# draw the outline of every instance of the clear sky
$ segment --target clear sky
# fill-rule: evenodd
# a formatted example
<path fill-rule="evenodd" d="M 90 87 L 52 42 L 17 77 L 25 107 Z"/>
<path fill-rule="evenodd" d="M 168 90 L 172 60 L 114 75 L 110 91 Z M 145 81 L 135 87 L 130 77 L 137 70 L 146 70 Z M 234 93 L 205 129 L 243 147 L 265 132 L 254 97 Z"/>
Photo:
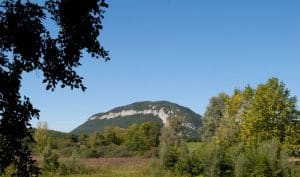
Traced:
<path fill-rule="evenodd" d="M 198 113 L 203 114 L 210 98 L 222 91 L 230 94 L 234 88 L 242 88 L 248 84 L 254 86 L 265 81 L 270 77 L 277 77 L 284 82 L 291 91 L 291 94 L 300 97 L 300 0 L 235 0 L 125 0 L 108 0 L 110 6 L 106 12 L 104 22 L 104 28 L 99 39 L 105 48 L 110 51 L 111 61 L 107 62 L 90 58 L 88 55 L 84 55 L 82 67 L 78 70 L 85 79 L 84 83 L 88 88 L 84 93 L 79 90 L 62 89 L 58 88 L 55 92 L 47 91 L 41 81 L 43 76 L 39 71 L 24 75 L 22 94 L 30 97 L 31 101 L 40 111 L 40 121 L 47 121 L 50 129 L 68 132 L 87 120 L 89 116 L 95 113 L 107 111 L 114 107 L 145 100 L 166 100 L 186 106 Z M 33 121 L 33 125 L 36 125 L 37 121 Z"/>

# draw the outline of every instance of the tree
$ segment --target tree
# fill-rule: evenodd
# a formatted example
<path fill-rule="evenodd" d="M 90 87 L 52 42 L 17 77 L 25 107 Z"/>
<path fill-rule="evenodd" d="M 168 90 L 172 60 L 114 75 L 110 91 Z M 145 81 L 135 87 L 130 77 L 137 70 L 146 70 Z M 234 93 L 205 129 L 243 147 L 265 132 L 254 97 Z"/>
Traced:
<path fill-rule="evenodd" d="M 89 137 L 88 135 L 84 134 L 80 134 L 78 140 L 80 145 L 88 146 L 86 145 L 88 145 Z"/>
<path fill-rule="evenodd" d="M 299 113 L 297 109 L 297 102 L 296 97 L 290 96 L 290 91 L 286 88 L 284 83 L 279 81 L 279 79 L 275 78 L 270 78 L 266 84 L 262 84 L 258 85 L 250 104 L 248 108 L 244 110 L 241 123 L 242 129 L 240 134 L 243 142 L 249 146 L 256 145 L 262 141 L 271 139 L 275 138 L 279 140 L 283 144 L 290 149 L 291 152 L 300 148 L 296 146 L 297 141 L 299 141 Z M 297 148 L 293 149 L 292 147 Z"/>
<path fill-rule="evenodd" d="M 219 112 L 214 110 L 218 110 L 219 107 L 210 105 L 206 115 L 213 115 L 219 119 L 213 131 L 211 136 L 206 139 L 202 143 L 198 150 L 200 160 L 204 170 L 204 175 L 209 176 L 293 176 L 291 169 L 288 164 L 288 158 L 286 150 L 290 153 L 298 153 L 300 144 L 299 127 L 300 120 L 295 97 L 291 96 L 289 91 L 282 82 L 275 78 L 271 78 L 266 83 L 258 85 L 255 89 L 248 86 L 243 89 L 235 89 L 232 95 L 227 97 L 221 111 L 222 114 L 212 114 Z M 208 126 L 204 119 L 204 126 L 210 130 L 212 126 Z"/>
<path fill-rule="evenodd" d="M 52 142 L 52 140 L 48 132 L 48 127 L 47 122 L 39 122 L 37 127 L 34 133 L 34 138 L 36 145 L 37 150 L 41 156 L 42 158 L 42 166 L 44 170 L 55 170 L 57 169 L 59 165 L 58 158 L 59 157 L 57 151 L 53 150 L 51 146 Z"/>
<path fill-rule="evenodd" d="M 48 126 L 46 122 L 39 122 L 34 134 L 34 138 L 36 145 L 37 151 L 41 154 L 42 154 L 46 147 L 50 145 L 51 144 L 49 135 L 48 134 Z"/>
<path fill-rule="evenodd" d="M 107 145 L 108 144 L 113 144 L 120 145 L 124 140 L 122 138 L 121 131 L 118 130 L 118 128 L 110 127 L 106 127 L 104 130 L 103 135 L 105 139 Z"/>
<path fill-rule="evenodd" d="M 153 147 L 157 147 L 159 145 L 160 127 L 159 123 L 155 122 L 146 122 L 141 124 L 139 129 L 140 133 L 140 136 L 142 136 L 143 141 L 143 148 L 142 146 L 141 150 L 149 150 L 153 148 Z"/>
<path fill-rule="evenodd" d="M 28 145 L 34 141 L 30 133 L 31 126 L 29 121 L 39 117 L 39 110 L 33 107 L 28 97 L 21 97 L 20 92 L 21 82 L 23 73 L 38 70 L 42 72 L 44 76 L 43 84 L 45 82 L 47 90 L 54 90 L 59 84 L 63 89 L 66 85 L 71 88 L 79 88 L 84 91 L 86 88 L 82 82 L 82 78 L 76 73 L 75 68 L 81 65 L 80 60 L 84 50 L 93 57 L 109 60 L 108 52 L 102 47 L 97 39 L 102 28 L 102 22 L 104 10 L 109 5 L 103 0 L 45 0 L 45 3 L 41 5 L 30 1 L 14 0 L 3 0 L 0 4 L 0 108 L 0 174 L 3 173 L 6 167 L 11 164 L 15 165 L 17 170 L 14 175 L 27 177 L 28 176 L 37 176 L 40 170 L 34 166 L 35 161 L 31 157 Z M 59 31 L 57 36 L 53 35 L 46 27 L 44 23 L 46 19 L 51 19 L 57 24 Z"/>
<path fill-rule="evenodd" d="M 141 135 L 140 137 L 139 129 L 139 125 L 135 123 L 131 125 L 127 130 L 126 143 L 126 147 L 127 145 L 128 149 L 133 150 L 139 150 L 141 145 L 142 145 L 143 141 Z"/>
<path fill-rule="evenodd" d="M 128 129 L 127 131 L 126 146 L 131 150 L 139 151 L 150 150 L 154 147 L 158 147 L 159 143 L 160 129 L 160 124 L 156 122 L 145 122 L 140 125 L 136 124 L 132 124 Z"/>
<path fill-rule="evenodd" d="M 105 137 L 101 134 L 99 133 L 101 132 L 95 132 L 89 136 L 88 139 L 87 143 L 89 147 L 94 148 L 95 148 L 102 145 L 106 145 Z"/>
<path fill-rule="evenodd" d="M 224 93 L 220 93 L 219 95 L 214 97 L 210 98 L 209 104 L 206 109 L 205 113 L 202 120 L 203 125 L 201 129 L 201 139 L 204 140 L 208 139 L 210 137 L 214 136 L 216 129 L 219 125 L 219 121 L 224 117 L 225 109 L 225 105 L 226 101 L 229 97 L 228 95 Z"/>
<path fill-rule="evenodd" d="M 182 117 L 176 116 L 178 117 L 171 117 L 168 119 L 169 125 L 164 127 L 161 134 L 160 139 L 160 158 L 162 162 L 162 164 L 165 168 L 170 169 L 174 168 L 174 167 L 179 160 L 182 155 L 185 154 L 185 156 L 188 152 L 188 148 L 187 150 L 183 137 L 183 133 L 184 127 L 183 122 L 184 124 L 184 118 Z"/>
<path fill-rule="evenodd" d="M 59 162 L 58 160 L 59 156 L 57 151 L 52 149 L 51 148 L 49 144 L 48 146 L 46 146 L 42 153 L 42 168 L 45 170 L 51 171 L 55 171 L 57 170 L 59 166 Z"/>
<path fill-rule="evenodd" d="M 222 116 L 219 120 L 218 122 L 218 126 L 215 130 L 215 135 L 214 139 L 218 141 L 216 142 L 223 145 L 222 146 L 226 148 L 231 146 L 239 141 L 238 136 L 239 138 L 241 117 L 244 110 L 246 109 L 250 102 L 249 101 L 252 97 L 253 93 L 253 89 L 249 86 L 247 86 L 244 90 L 236 89 L 234 91 L 233 95 L 232 95 L 225 100 L 225 104 L 224 111 Z"/>

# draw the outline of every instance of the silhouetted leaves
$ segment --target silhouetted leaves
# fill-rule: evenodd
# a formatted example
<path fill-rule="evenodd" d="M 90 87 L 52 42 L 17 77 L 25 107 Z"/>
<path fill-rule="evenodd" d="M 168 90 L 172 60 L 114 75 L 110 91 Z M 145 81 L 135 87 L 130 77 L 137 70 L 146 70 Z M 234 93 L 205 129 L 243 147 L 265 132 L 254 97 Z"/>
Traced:
<path fill-rule="evenodd" d="M 21 86 L 22 73 L 37 70 L 41 70 L 44 76 L 43 83 L 46 83 L 46 90 L 54 90 L 58 84 L 63 88 L 67 86 L 71 88 L 79 88 L 84 91 L 86 88 L 82 82 L 83 78 L 76 73 L 75 68 L 81 65 L 80 61 L 83 51 L 86 51 L 96 58 L 102 58 L 109 60 L 108 52 L 102 47 L 97 39 L 102 28 L 103 9 L 108 7 L 104 0 L 46 0 L 44 5 L 38 4 L 30 1 L 12 0 L 4 0 L 0 2 L 0 107 L 0 174 L 4 171 L 7 166 L 13 163 L 17 168 L 15 176 L 37 176 L 40 170 L 34 166 L 35 161 L 31 158 L 28 144 L 33 142 L 30 132 L 30 120 L 39 116 L 39 111 L 34 108 L 27 97 L 21 98 L 19 91 Z M 55 21 L 59 29 L 58 37 L 51 36 L 50 29 L 45 28 L 45 23 L 46 15 L 50 15 L 50 18 Z"/>

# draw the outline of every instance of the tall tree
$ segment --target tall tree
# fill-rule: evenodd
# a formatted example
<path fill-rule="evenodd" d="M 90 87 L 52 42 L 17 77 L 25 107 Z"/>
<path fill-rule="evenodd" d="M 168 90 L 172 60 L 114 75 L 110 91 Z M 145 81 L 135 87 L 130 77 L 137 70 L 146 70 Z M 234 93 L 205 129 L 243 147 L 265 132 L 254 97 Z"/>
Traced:
<path fill-rule="evenodd" d="M 82 82 L 82 78 L 76 73 L 75 68 L 81 65 L 80 61 L 83 51 L 86 51 L 94 57 L 109 60 L 108 52 L 102 47 L 97 39 L 102 28 L 102 22 L 104 10 L 109 5 L 103 0 L 45 0 L 45 4 L 38 4 L 29 0 L 2 0 L 0 3 L 0 107 L 0 174 L 3 173 L 6 167 L 11 164 L 15 165 L 17 170 L 14 175 L 26 177 L 29 176 L 37 176 L 39 173 L 39 169 L 33 165 L 35 161 L 31 158 L 28 144 L 34 142 L 30 132 L 31 127 L 30 120 L 39 117 L 39 112 L 30 102 L 28 97 L 21 97 L 20 92 L 22 73 L 40 70 L 44 76 L 43 84 L 45 82 L 47 90 L 54 90 L 59 84 L 62 88 L 68 85 L 71 89 L 75 88 L 86 89 Z M 50 29 L 45 28 L 45 19 L 51 19 L 57 24 L 59 31 L 57 36 L 51 34 Z"/>
<path fill-rule="evenodd" d="M 185 145 L 184 136 L 184 128 L 185 130 L 184 123 L 184 118 L 180 116 L 176 116 L 174 117 L 170 117 L 168 120 L 168 125 L 163 128 L 162 131 L 160 138 L 160 158 L 164 167 L 168 169 L 172 169 L 176 164 L 179 160 L 180 156 L 185 155 L 186 155 L 188 150 Z"/>
<path fill-rule="evenodd" d="M 225 109 L 225 104 L 227 100 L 229 97 L 228 95 L 224 93 L 221 93 L 217 96 L 215 96 L 211 98 L 210 97 L 209 104 L 206 109 L 205 113 L 203 117 L 202 122 L 203 125 L 201 129 L 201 139 L 204 140 L 205 140 L 213 136 L 214 136 L 216 128 L 219 126 L 219 121 L 224 117 Z"/>
<path fill-rule="evenodd" d="M 50 139 L 48 132 L 48 126 L 46 122 L 39 122 L 37 127 L 34 133 L 34 138 L 37 150 L 40 154 L 42 154 L 46 147 L 50 145 L 51 144 Z"/>
<path fill-rule="evenodd" d="M 222 144 L 225 148 L 231 146 L 239 141 L 240 125 L 240 124 L 242 117 L 241 117 L 245 109 L 251 104 L 251 100 L 253 96 L 254 90 L 249 86 L 247 86 L 244 90 L 236 89 L 234 91 L 233 95 L 232 95 L 226 99 L 224 113 L 219 122 L 219 126 L 216 128 L 215 137 L 218 142 Z"/>
<path fill-rule="evenodd" d="M 247 109 L 243 111 L 241 126 L 242 126 L 241 137 L 244 142 L 249 145 L 255 145 L 261 141 L 276 138 L 282 143 L 286 145 L 289 148 L 299 148 L 299 129 L 300 131 L 299 122 L 299 113 L 297 109 L 297 101 L 296 97 L 290 95 L 290 91 L 286 88 L 284 83 L 279 81 L 279 79 L 275 78 L 270 78 L 266 84 L 262 84 L 258 85 L 253 97 L 252 102 Z M 294 143 L 298 143 L 298 146 Z M 289 149 L 292 151 L 294 149 Z"/>

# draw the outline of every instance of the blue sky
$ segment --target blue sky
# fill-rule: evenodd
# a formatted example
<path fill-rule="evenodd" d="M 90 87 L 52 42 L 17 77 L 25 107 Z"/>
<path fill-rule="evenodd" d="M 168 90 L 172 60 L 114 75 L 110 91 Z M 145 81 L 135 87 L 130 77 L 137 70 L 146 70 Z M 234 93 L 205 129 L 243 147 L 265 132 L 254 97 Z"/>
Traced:
<path fill-rule="evenodd" d="M 284 82 L 291 91 L 291 94 L 300 98 L 300 1 L 252 0 L 228 0 L 224 1 L 210 0 L 188 0 L 184 1 L 174 0 L 128 0 L 124 1 L 116 0 L 109 0 L 110 7 L 106 11 L 104 22 L 104 28 L 99 39 L 105 48 L 110 51 L 111 61 L 107 62 L 90 58 L 86 53 L 82 59 L 83 66 L 77 70 L 85 78 L 84 83 L 88 88 L 84 93 L 79 90 L 62 89 L 58 88 L 55 92 L 46 91 L 45 86 L 41 83 L 42 75 L 39 71 L 24 75 L 22 94 L 30 97 L 33 104 L 40 109 L 41 121 L 47 121 L 51 130 L 70 131 L 85 121 L 92 114 L 109 110 L 114 107 L 138 101 L 149 100 L 168 100 L 188 107 L 198 113 L 203 114 L 210 97 L 216 95 L 222 91 L 230 94 L 234 88 L 242 88 L 248 84 L 254 86 L 265 81 L 270 77 L 277 77 Z M 48 22 L 50 28 L 56 29 Z M 37 121 L 33 121 L 33 125 L 36 125 Z"/>

